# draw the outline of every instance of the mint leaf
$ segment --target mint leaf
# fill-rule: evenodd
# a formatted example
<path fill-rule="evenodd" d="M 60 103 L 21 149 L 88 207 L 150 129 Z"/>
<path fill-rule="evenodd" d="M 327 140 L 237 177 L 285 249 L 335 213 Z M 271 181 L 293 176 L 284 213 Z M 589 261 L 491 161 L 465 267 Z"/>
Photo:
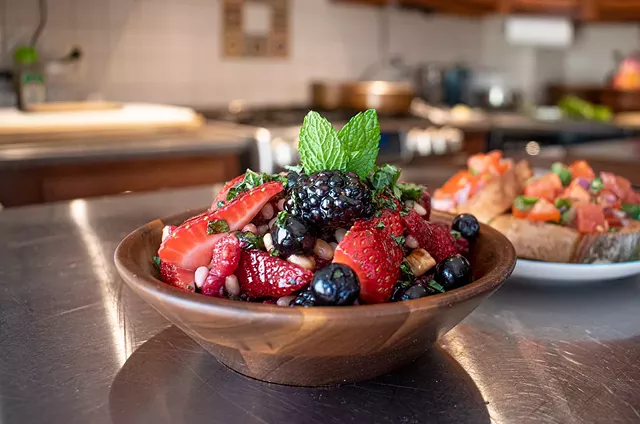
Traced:
<path fill-rule="evenodd" d="M 236 238 L 240 241 L 240 244 L 243 249 L 260 249 L 264 250 L 265 248 L 263 238 L 251 232 L 236 232 L 235 234 Z"/>
<path fill-rule="evenodd" d="M 446 290 L 438 283 L 434 280 L 432 279 L 428 281 L 428 286 L 432 288 L 441 293 L 444 293 Z"/>
<path fill-rule="evenodd" d="M 288 214 L 286 211 L 280 211 L 277 216 L 276 223 L 274 224 L 280 228 L 285 228 Z"/>
<path fill-rule="evenodd" d="M 381 167 L 375 169 L 373 174 L 370 177 L 371 184 L 375 190 L 380 191 L 386 188 L 393 190 L 395 186 L 400 175 L 400 170 L 396 167 L 390 164 L 386 164 Z"/>
<path fill-rule="evenodd" d="M 213 220 L 208 222 L 207 229 L 207 234 L 210 235 L 226 232 L 229 232 L 230 230 L 229 226 L 226 220 L 221 219 L 219 220 Z"/>
<path fill-rule="evenodd" d="M 344 149 L 349 154 L 347 169 L 349 171 L 355 172 L 360 178 L 365 179 L 373 168 L 379 151 L 380 133 L 380 127 L 376 111 L 371 109 L 353 116 L 350 120 L 340 131 L 338 135 Z"/>
<path fill-rule="evenodd" d="M 161 264 L 161 260 L 158 256 L 154 256 L 153 259 L 154 264 L 159 271 L 160 269 Z"/>
<path fill-rule="evenodd" d="M 398 183 L 397 186 L 401 193 L 401 200 L 420 200 L 423 191 L 427 188 L 423 186 L 410 183 Z"/>
<path fill-rule="evenodd" d="M 324 170 L 335 170 L 346 171 L 349 157 L 341 143 L 336 130 L 326 119 L 322 117 L 316 112 L 310 111 L 305 118 L 299 134 L 299 151 L 302 163 L 306 172 L 310 174 Z"/>
<path fill-rule="evenodd" d="M 290 166 L 292 165 L 285 165 L 284 168 L 289 171 L 294 172 L 298 174 L 300 174 L 304 172 L 304 169 L 302 165 Z"/>

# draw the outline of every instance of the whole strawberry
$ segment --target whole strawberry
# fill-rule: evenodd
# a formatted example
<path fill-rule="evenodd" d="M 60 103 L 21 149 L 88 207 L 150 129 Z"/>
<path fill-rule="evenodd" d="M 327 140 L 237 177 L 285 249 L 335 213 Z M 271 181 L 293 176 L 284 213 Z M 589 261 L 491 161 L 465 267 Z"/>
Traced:
<path fill-rule="evenodd" d="M 429 191 L 425 189 L 424 191 L 423 189 L 421 196 L 421 200 L 417 202 L 427 211 L 426 215 L 423 216 L 423 219 L 428 220 L 430 219 L 431 211 L 431 196 Z"/>
<path fill-rule="evenodd" d="M 357 220 L 351 230 L 354 231 L 371 228 L 377 228 L 381 229 L 393 237 L 401 237 L 404 233 L 404 226 L 399 212 L 389 209 L 382 212 L 381 216 L 363 220 Z"/>
<path fill-rule="evenodd" d="M 403 219 L 407 235 L 411 235 L 418 241 L 419 247 L 425 249 L 438 263 L 450 256 L 458 253 L 458 249 L 455 239 L 447 227 L 431 221 L 425 221 L 416 211 L 412 210 Z"/>
<path fill-rule="evenodd" d="M 360 282 L 360 300 L 369 304 L 388 302 L 393 294 L 394 287 L 400 276 L 400 266 L 402 262 L 403 252 L 394 239 L 383 230 L 375 227 L 351 229 L 340 243 L 335 252 L 333 262 L 349 266 L 356 274 Z"/>
<path fill-rule="evenodd" d="M 289 295 L 307 286 L 313 278 L 313 273 L 287 261 L 271 255 L 266 252 L 254 249 L 242 252 L 236 274 L 240 284 L 242 293 L 254 298 L 269 297 L 279 297 Z"/>

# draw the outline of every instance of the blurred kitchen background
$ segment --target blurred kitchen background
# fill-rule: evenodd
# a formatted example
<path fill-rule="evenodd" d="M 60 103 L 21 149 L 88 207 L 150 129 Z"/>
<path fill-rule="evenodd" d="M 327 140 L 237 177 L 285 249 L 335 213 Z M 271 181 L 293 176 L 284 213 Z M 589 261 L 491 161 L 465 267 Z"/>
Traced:
<path fill-rule="evenodd" d="M 444 179 L 472 153 L 498 148 L 510 155 L 535 158 L 540 164 L 579 156 L 595 162 L 609 160 L 616 164 L 617 171 L 638 183 L 640 103 L 640 0 L 87 0 L 0 0 L 0 203 L 6 207 L 85 197 L 215 183 L 229 179 L 248 167 L 271 173 L 297 162 L 296 148 L 298 127 L 309 108 L 319 110 L 336 125 L 344 124 L 357 109 L 378 108 L 383 132 L 380 159 L 402 165 L 407 180 Z"/>

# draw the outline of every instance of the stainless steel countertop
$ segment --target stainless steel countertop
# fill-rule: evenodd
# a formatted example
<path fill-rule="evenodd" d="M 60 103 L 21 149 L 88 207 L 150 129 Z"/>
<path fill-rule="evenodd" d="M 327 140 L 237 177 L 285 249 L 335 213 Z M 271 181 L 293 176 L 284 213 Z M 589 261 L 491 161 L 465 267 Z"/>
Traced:
<path fill-rule="evenodd" d="M 575 288 L 539 288 L 511 280 L 413 365 L 372 381 L 335 388 L 308 389 L 274 385 L 251 380 L 228 370 L 131 292 L 118 277 L 111 258 L 118 243 L 129 231 L 157 217 L 208 204 L 217 188 L 208 187 L 143 194 L 127 195 L 11 209 L 0 212 L 0 422 L 7 423 L 306 423 L 568 423 L 640 423 L 640 278 Z"/>
<path fill-rule="evenodd" d="M 99 159 L 104 160 L 116 159 L 121 160 L 128 158 L 169 155 L 204 154 L 238 152 L 243 152 L 254 143 L 256 129 L 224 123 L 207 123 L 200 129 L 190 132 L 137 135 L 116 134 L 91 137 L 86 135 L 72 135 L 54 140 L 0 142 L 0 167 L 47 163 L 74 162 Z"/>

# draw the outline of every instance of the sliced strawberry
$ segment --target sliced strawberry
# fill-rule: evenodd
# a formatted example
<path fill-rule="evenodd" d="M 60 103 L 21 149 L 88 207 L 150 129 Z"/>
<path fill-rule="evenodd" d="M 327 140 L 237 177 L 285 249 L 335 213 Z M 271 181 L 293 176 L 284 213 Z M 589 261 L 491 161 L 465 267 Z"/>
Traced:
<path fill-rule="evenodd" d="M 194 278 L 194 273 L 180 268 L 174 265 L 165 262 L 161 262 L 160 269 L 162 280 L 166 283 L 183 290 L 193 292 L 195 291 Z"/>
<path fill-rule="evenodd" d="M 403 217 L 403 220 L 407 235 L 411 235 L 418 241 L 419 247 L 425 249 L 438 263 L 454 254 L 458 253 L 458 249 L 456 245 L 455 240 L 448 229 L 434 222 L 426 221 L 416 212 L 411 210 L 407 216 Z"/>
<path fill-rule="evenodd" d="M 544 198 L 540 198 L 535 204 L 527 214 L 527 219 L 531 221 L 548 222 L 559 222 L 561 219 L 561 212 L 556 208 L 554 204 Z"/>
<path fill-rule="evenodd" d="M 227 201 L 226 197 L 231 188 L 232 188 L 239 184 L 244 180 L 245 174 L 243 174 L 231 180 L 224 185 L 222 189 L 217 195 L 212 204 L 210 210 L 214 210 L 219 209 L 218 202 L 222 201 L 222 202 L 226 203 Z"/>
<path fill-rule="evenodd" d="M 373 228 L 380 228 L 388 234 L 395 237 L 401 237 L 404 233 L 404 228 L 401 217 L 399 212 L 390 210 L 385 210 L 380 217 L 374 217 L 369 219 L 356 221 L 350 231 L 356 231 Z"/>
<path fill-rule="evenodd" d="M 334 254 L 333 262 L 347 265 L 354 270 L 360 282 L 360 300 L 366 303 L 382 303 L 390 300 L 395 285 L 400 277 L 400 266 L 402 262 L 402 251 L 393 239 L 381 229 L 371 228 L 371 229 L 350 230 L 339 244 Z"/>
<path fill-rule="evenodd" d="M 217 240 L 213 248 L 211 261 L 209 265 L 210 273 L 224 278 L 232 274 L 236 271 L 240 259 L 241 251 L 240 243 L 237 237 L 232 234 L 226 234 Z"/>
<path fill-rule="evenodd" d="M 582 160 L 578 160 L 573 163 L 569 166 L 569 170 L 571 173 L 573 179 L 580 177 L 584 178 L 588 180 L 592 180 L 595 178 L 595 174 L 593 170 L 586 161 Z"/>
<path fill-rule="evenodd" d="M 461 237 L 456 240 L 456 245 L 458 249 L 458 253 L 459 253 L 464 256 L 468 254 L 469 250 L 470 244 L 468 240 L 462 237 Z"/>
<path fill-rule="evenodd" d="M 161 245 L 158 254 L 162 261 L 170 263 L 186 270 L 195 271 L 198 267 L 208 265 L 212 258 L 212 250 L 218 239 L 224 236 L 224 234 L 217 234 L 211 235 L 207 234 L 207 228 L 210 221 L 221 220 L 226 221 L 230 231 L 236 231 L 241 229 L 250 222 L 268 201 L 284 189 L 282 184 L 278 182 L 269 182 L 240 195 L 230 203 L 215 211 L 198 215 L 186 221 L 175 230 Z"/>
<path fill-rule="evenodd" d="M 210 272 L 206 279 L 201 288 L 202 294 L 209 296 L 218 297 L 224 297 L 224 293 L 225 281 L 226 277 L 215 274 Z"/>
<path fill-rule="evenodd" d="M 578 231 L 582 233 L 588 233 L 603 232 L 607 230 L 606 218 L 602 206 L 591 203 L 584 203 L 586 204 L 581 204 L 576 207 L 576 222 Z"/>
<path fill-rule="evenodd" d="M 251 297 L 279 297 L 292 294 L 308 285 L 311 281 L 313 277 L 313 273 L 287 261 L 260 250 L 249 250 L 242 252 L 239 265 L 236 271 L 237 276 L 241 287 L 241 291 Z"/>
<path fill-rule="evenodd" d="M 418 202 L 427 212 L 423 217 L 423 219 L 428 220 L 430 219 L 431 211 L 431 195 L 429 191 L 425 189 L 425 190 L 422 191 L 421 198 Z"/>

